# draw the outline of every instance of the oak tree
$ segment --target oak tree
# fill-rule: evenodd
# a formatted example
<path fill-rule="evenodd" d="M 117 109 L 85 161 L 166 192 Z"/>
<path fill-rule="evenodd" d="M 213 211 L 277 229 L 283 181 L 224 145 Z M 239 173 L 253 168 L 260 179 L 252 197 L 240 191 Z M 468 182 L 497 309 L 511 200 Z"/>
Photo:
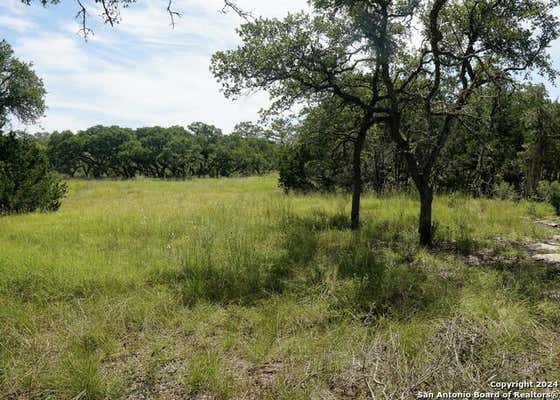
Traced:
<path fill-rule="evenodd" d="M 359 111 L 353 161 L 354 177 L 352 227 L 357 228 L 361 187 L 360 157 L 367 133 L 374 124 L 382 124 L 406 161 L 408 171 L 420 195 L 419 237 L 421 245 L 430 246 L 433 238 L 432 217 L 433 183 L 435 168 L 448 141 L 458 124 L 473 116 L 470 101 L 474 93 L 487 87 L 505 85 L 534 70 L 554 77 L 547 51 L 550 42 L 559 36 L 558 20 L 552 12 L 558 2 L 545 0 L 438 0 L 433 1 L 351 0 L 316 0 L 311 2 L 315 9 L 315 15 L 293 14 L 282 20 L 259 19 L 242 25 L 238 32 L 243 43 L 238 49 L 215 53 L 213 60 L 213 71 L 222 84 L 226 95 L 234 97 L 247 90 L 266 89 L 274 100 L 273 107 L 290 107 L 297 103 L 317 104 L 333 96 Z"/>

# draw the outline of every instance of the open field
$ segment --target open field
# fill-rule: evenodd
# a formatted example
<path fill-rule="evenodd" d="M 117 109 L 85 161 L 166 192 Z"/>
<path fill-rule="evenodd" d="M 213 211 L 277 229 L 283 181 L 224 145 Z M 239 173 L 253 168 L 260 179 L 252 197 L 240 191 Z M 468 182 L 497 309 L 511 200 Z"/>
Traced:
<path fill-rule="evenodd" d="M 465 198 L 457 195 L 438 197 L 435 202 L 438 250 L 430 252 L 416 247 L 417 201 L 410 195 L 364 196 L 364 227 L 358 235 L 346 229 L 350 198 L 339 195 L 286 196 L 276 188 L 276 176 L 253 178 L 168 182 L 152 180 L 122 181 L 69 181 L 70 192 L 59 213 L 1 217 L 0 222 L 0 393 L 4 399 L 169 399 L 347 399 L 410 399 L 418 390 L 489 390 L 487 380 L 560 379 L 560 270 L 528 262 L 523 251 L 512 244 L 528 238 L 547 238 L 555 233 L 534 223 L 535 219 L 550 216 L 554 211 L 544 204 Z M 465 264 L 466 256 L 485 249 L 495 249 L 497 263 Z"/>

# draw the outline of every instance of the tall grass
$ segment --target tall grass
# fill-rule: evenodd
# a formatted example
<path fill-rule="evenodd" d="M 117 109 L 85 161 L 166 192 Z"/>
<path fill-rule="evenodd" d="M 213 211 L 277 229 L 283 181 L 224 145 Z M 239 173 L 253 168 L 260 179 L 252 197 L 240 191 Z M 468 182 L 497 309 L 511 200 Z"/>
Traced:
<path fill-rule="evenodd" d="M 533 264 L 522 257 L 508 264 L 466 265 L 464 255 L 498 246 L 503 255 L 519 250 L 505 248 L 523 240 L 553 235 L 532 221 L 553 214 L 551 207 L 536 203 L 466 198 L 455 194 L 435 199 L 438 250 L 428 252 L 416 247 L 417 200 L 411 195 L 366 196 L 364 200 L 364 227 L 358 234 L 348 230 L 349 198 L 343 195 L 284 196 L 276 187 L 276 176 L 253 178 L 168 182 L 152 180 L 120 181 L 69 181 L 70 194 L 59 213 L 9 216 L 0 219 L 0 396 L 9 399 L 79 399 L 258 398 L 372 398 L 409 398 L 420 389 L 457 390 L 486 389 L 486 381 L 497 374 L 506 381 L 526 378 L 555 379 L 560 375 L 560 284 L 558 269 Z"/>

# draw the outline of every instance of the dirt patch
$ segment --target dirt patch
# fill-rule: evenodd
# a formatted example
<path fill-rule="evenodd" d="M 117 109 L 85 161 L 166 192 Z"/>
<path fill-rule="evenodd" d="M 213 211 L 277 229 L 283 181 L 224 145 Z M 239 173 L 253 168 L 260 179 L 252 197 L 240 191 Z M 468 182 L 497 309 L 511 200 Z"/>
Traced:
<path fill-rule="evenodd" d="M 560 228 L 560 220 L 537 220 L 536 222 L 537 224 L 553 228 Z"/>
<path fill-rule="evenodd" d="M 546 240 L 539 241 L 532 239 L 527 239 L 522 242 L 517 242 L 504 239 L 499 237 L 495 239 L 496 248 L 487 249 L 483 249 L 473 254 L 464 257 L 463 260 L 467 265 L 478 266 L 484 264 L 514 264 L 523 261 L 530 261 L 549 266 L 560 266 L 560 235 L 555 235 L 551 238 Z M 515 256 L 499 254 L 496 249 L 502 245 L 506 245 L 518 251 Z M 553 224 L 553 221 L 536 221 L 539 223 L 548 223 Z"/>
<path fill-rule="evenodd" d="M 251 369 L 250 373 L 254 378 L 256 385 L 260 387 L 270 387 L 278 374 L 284 367 L 284 362 L 280 360 L 271 360 Z"/>

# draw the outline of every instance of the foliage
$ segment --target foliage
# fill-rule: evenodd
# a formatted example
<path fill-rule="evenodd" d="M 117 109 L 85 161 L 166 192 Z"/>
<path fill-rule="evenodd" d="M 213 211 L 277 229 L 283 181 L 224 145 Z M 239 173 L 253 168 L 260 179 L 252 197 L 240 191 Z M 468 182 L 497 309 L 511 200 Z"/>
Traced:
<path fill-rule="evenodd" d="M 558 18 L 552 13 L 555 3 L 544 0 L 531 0 L 519 5 L 516 1 L 462 2 L 442 0 L 431 2 L 342 1 L 318 0 L 311 2 L 314 14 L 290 14 L 282 20 L 259 18 L 244 24 L 237 30 L 243 44 L 236 49 L 214 53 L 212 70 L 227 97 L 236 98 L 247 90 L 262 89 L 268 91 L 274 101 L 270 111 L 283 110 L 301 102 L 312 108 L 335 104 L 352 115 L 341 133 L 353 136 L 352 175 L 353 201 L 351 215 L 353 229 L 359 228 L 360 197 L 363 185 L 361 159 L 368 132 L 375 125 L 381 125 L 404 158 L 409 175 L 419 191 L 421 201 L 419 225 L 420 242 L 429 246 L 432 242 L 432 204 L 435 179 L 445 146 L 459 130 L 454 128 L 474 114 L 477 109 L 472 103 L 473 97 L 495 88 L 510 87 L 520 71 L 537 70 L 552 77 L 554 73 L 546 48 L 560 33 Z M 421 46 L 409 45 L 411 35 L 420 35 Z"/>
<path fill-rule="evenodd" d="M 277 145 L 266 138 L 239 134 L 223 135 L 220 129 L 197 121 L 186 128 L 176 126 L 168 128 L 156 127 L 139 128 L 135 130 L 114 126 L 110 127 L 96 126 L 74 134 L 69 131 L 51 133 L 46 141 L 47 149 L 51 162 L 59 172 L 73 176 L 79 176 L 99 178 L 104 177 L 132 178 L 139 175 L 162 178 L 217 177 L 222 176 L 264 174 L 276 168 L 277 162 Z"/>
<path fill-rule="evenodd" d="M 3 39 L 0 43 L 0 214 L 26 212 L 37 210 L 48 211 L 58 210 L 60 203 L 66 192 L 66 187 L 55 175 L 50 164 L 44 148 L 23 138 L 17 138 L 15 133 L 3 134 L 3 128 L 12 118 L 16 118 L 19 122 L 25 124 L 34 122 L 43 115 L 45 109 L 44 98 L 46 92 L 42 82 L 31 68 L 31 64 L 25 63 L 14 57 L 14 53 L 11 46 Z"/>
<path fill-rule="evenodd" d="M 555 181 L 550 184 L 550 192 L 549 197 L 550 195 L 549 201 L 556 211 L 557 215 L 560 215 L 560 182 L 556 181 Z"/>
<path fill-rule="evenodd" d="M 47 137 L 47 150 L 49 159 L 54 168 L 59 172 L 73 177 L 81 167 L 80 159 L 82 148 L 81 142 L 75 139 L 74 134 L 70 131 L 65 131 L 61 132 L 55 132 Z"/>
<path fill-rule="evenodd" d="M 317 190 L 309 179 L 306 174 L 306 165 L 308 161 L 312 160 L 307 149 L 293 142 L 286 146 L 282 150 L 279 155 L 278 172 L 279 170 L 279 185 L 283 188 L 285 192 L 293 191 L 300 192 L 307 192 L 313 190 Z"/>
<path fill-rule="evenodd" d="M 34 122 L 43 115 L 45 108 L 44 97 L 46 92 L 42 81 L 31 68 L 31 64 L 23 62 L 14 57 L 13 50 L 5 40 L 0 40 L 0 131 L 13 116 L 22 123 L 29 123 Z"/>
<path fill-rule="evenodd" d="M 17 138 L 14 133 L 7 136 L 0 135 L 0 214 L 26 212 L 38 210 L 45 211 L 55 211 L 60 207 L 60 203 L 66 192 L 66 186 L 55 174 L 52 170 L 45 151 L 36 144 L 28 140 Z"/>
<path fill-rule="evenodd" d="M 524 169 L 524 184 L 522 188 L 524 194 L 528 196 L 534 195 L 539 181 L 544 179 L 551 181 L 558 180 L 560 165 L 557 155 L 560 150 L 560 143 L 557 132 L 560 128 L 560 102 L 550 100 L 543 86 L 536 86 L 529 89 L 524 98 L 524 108 L 519 119 L 523 127 L 524 143 L 520 156 Z"/>
<path fill-rule="evenodd" d="M 538 182 L 536 191 L 537 195 L 537 199 L 544 202 L 549 202 L 551 198 L 551 182 L 544 180 L 542 180 Z"/>
<path fill-rule="evenodd" d="M 454 126 L 451 138 L 443 149 L 434 177 L 434 189 L 440 193 L 455 192 L 467 193 L 474 196 L 494 196 L 496 187 L 502 182 L 506 182 L 516 191 L 508 196 L 531 198 L 531 191 L 525 190 L 530 179 L 553 181 L 560 175 L 560 165 L 556 156 L 560 150 L 560 138 L 556 136 L 555 120 L 560 119 L 560 111 L 541 85 L 522 85 L 513 90 L 502 89 L 497 93 L 492 89 L 478 93 L 471 99 L 471 106 L 479 117 Z M 352 187 L 351 165 L 354 135 L 341 122 L 350 116 L 341 112 L 324 111 L 329 108 L 323 105 L 304 111 L 300 116 L 301 122 L 295 129 L 295 137 L 288 144 L 283 154 L 284 164 L 280 171 L 281 186 L 288 190 L 305 187 L 309 190 L 330 191 L 349 191 Z M 362 156 L 362 174 L 365 189 L 381 193 L 394 190 L 406 190 L 411 181 L 404 156 L 383 130 L 373 127 L 368 133 Z M 539 122 L 538 115 L 543 106 L 547 109 L 546 123 Z M 541 197 L 541 201 L 548 201 L 548 197 Z M 287 179 L 289 173 L 293 178 Z"/>
<path fill-rule="evenodd" d="M 321 106 L 304 110 L 301 115 L 302 121 L 296 128 L 294 138 L 287 145 L 282 157 L 280 169 L 280 184 L 286 190 L 306 190 L 351 192 L 353 185 L 352 160 L 356 134 L 352 127 L 354 115 L 339 104 L 334 106 L 324 102 Z M 407 188 L 408 176 L 404 162 L 383 130 L 378 127 L 372 127 L 369 131 L 363 147 L 361 163 L 361 174 L 365 191 L 383 192 Z"/>
<path fill-rule="evenodd" d="M 513 186 L 510 184 L 506 182 L 503 181 L 496 185 L 496 186 L 494 190 L 494 193 L 497 198 L 504 200 L 514 200 L 516 197 L 516 192 Z"/>

